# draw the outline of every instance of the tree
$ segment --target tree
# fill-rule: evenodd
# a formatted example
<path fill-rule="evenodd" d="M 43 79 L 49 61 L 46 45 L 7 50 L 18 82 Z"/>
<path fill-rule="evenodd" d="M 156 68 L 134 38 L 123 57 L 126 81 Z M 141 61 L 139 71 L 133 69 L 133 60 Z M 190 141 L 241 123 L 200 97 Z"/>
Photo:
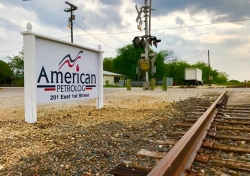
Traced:
<path fill-rule="evenodd" d="M 156 60 L 154 65 L 156 66 L 156 73 L 151 77 L 157 78 L 155 79 L 162 80 L 164 76 L 165 78 L 167 75 L 167 71 L 165 65 L 165 63 L 164 62 L 169 58 L 173 56 L 173 51 L 167 50 L 161 50 L 161 51 L 157 53 Z"/>
<path fill-rule="evenodd" d="M 191 67 L 194 68 L 198 68 L 202 70 L 202 75 L 203 83 L 208 84 L 209 82 L 209 76 L 213 76 L 212 73 L 212 69 L 207 66 L 209 65 L 204 62 L 198 61 L 197 63 L 192 65 Z"/>
<path fill-rule="evenodd" d="M 104 57 L 103 64 L 103 70 L 113 72 L 113 59 L 115 58 L 110 57 L 108 58 L 107 56 L 105 59 Z"/>
<path fill-rule="evenodd" d="M 218 75 L 215 80 L 217 84 L 218 83 L 226 83 L 228 80 L 228 74 L 224 72 L 219 72 Z"/>
<path fill-rule="evenodd" d="M 185 68 L 189 68 L 192 66 L 184 61 L 179 61 L 178 59 L 174 59 L 173 61 L 166 63 L 165 68 L 166 68 L 167 76 L 168 77 L 172 77 L 174 82 L 176 82 L 178 84 L 183 84 L 184 82 L 184 80 Z"/>
<path fill-rule="evenodd" d="M 136 48 L 131 44 L 118 49 L 117 52 L 117 57 L 113 59 L 112 68 L 113 71 L 127 76 L 127 78 L 134 79 L 140 79 L 136 73 L 136 67 L 138 67 L 138 63 L 142 53 L 145 53 L 144 49 L 140 48 Z M 173 55 L 173 52 L 169 50 L 163 50 L 158 53 L 156 53 L 156 60 L 154 65 L 156 66 L 156 73 L 153 75 L 149 74 L 149 78 L 154 78 L 162 80 L 163 77 L 166 76 L 166 71 L 164 65 L 165 60 L 169 57 Z M 142 72 L 142 77 L 145 77 L 145 72 Z M 149 52 L 154 52 L 151 48 Z"/>
<path fill-rule="evenodd" d="M 2 81 L 4 85 L 6 83 L 6 79 L 11 79 L 12 75 L 13 77 L 13 73 L 12 71 L 7 63 L 1 60 L 0 61 L 0 85 Z"/>
<path fill-rule="evenodd" d="M 241 82 L 237 80 L 230 80 L 227 82 L 229 82 L 233 85 L 235 85 Z"/>
<path fill-rule="evenodd" d="M 15 77 L 19 74 L 24 74 L 24 58 L 23 51 L 21 51 L 18 53 L 20 54 L 12 57 L 8 56 L 7 58 L 9 58 L 10 62 L 8 62 L 8 64 L 13 72 Z"/>
<path fill-rule="evenodd" d="M 136 68 L 138 65 L 138 61 L 141 56 L 141 53 L 144 53 L 144 50 L 140 48 L 136 48 L 131 44 L 129 44 L 117 50 L 117 54 L 118 54 L 116 58 L 114 58 L 113 63 L 113 68 L 114 72 L 126 75 L 128 79 L 129 78 L 131 79 L 135 79 L 137 78 L 136 73 Z"/>

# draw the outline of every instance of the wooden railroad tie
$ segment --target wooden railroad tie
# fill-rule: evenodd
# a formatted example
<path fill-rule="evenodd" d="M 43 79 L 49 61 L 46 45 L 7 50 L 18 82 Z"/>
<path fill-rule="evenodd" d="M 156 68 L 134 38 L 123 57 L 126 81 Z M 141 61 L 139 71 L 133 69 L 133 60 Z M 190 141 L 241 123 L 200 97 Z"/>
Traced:
<path fill-rule="evenodd" d="M 108 173 L 114 174 L 114 176 L 144 176 L 148 175 L 148 174 L 151 170 L 152 169 L 144 168 L 128 166 L 127 165 L 122 163 L 122 164 L 117 165 L 114 169 L 113 169 Z"/>

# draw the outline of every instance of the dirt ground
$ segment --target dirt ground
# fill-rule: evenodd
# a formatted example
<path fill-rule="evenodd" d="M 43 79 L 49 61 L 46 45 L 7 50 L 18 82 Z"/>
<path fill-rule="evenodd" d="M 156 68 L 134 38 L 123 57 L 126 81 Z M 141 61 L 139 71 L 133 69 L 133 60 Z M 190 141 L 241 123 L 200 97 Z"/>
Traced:
<path fill-rule="evenodd" d="M 248 88 L 239 88 L 235 89 L 230 89 L 228 92 L 229 97 L 228 104 L 229 105 L 246 104 L 250 104 L 250 89 Z"/>

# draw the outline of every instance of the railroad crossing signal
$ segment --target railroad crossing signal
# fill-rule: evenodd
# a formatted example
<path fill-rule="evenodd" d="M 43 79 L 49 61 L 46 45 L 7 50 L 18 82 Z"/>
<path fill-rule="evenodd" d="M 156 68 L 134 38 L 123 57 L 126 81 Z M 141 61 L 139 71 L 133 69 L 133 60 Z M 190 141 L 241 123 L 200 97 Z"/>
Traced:
<path fill-rule="evenodd" d="M 156 68 L 154 65 L 155 60 L 156 58 L 155 53 L 150 53 L 150 52 L 149 48 L 153 41 L 153 45 L 154 44 L 156 48 L 158 43 L 162 40 L 160 40 L 153 36 L 151 36 L 149 30 L 150 32 L 151 26 L 151 10 L 155 10 L 151 8 L 151 2 L 149 7 L 148 5 L 148 0 L 144 0 L 144 6 L 138 9 L 137 5 L 135 5 L 136 10 L 138 14 L 136 20 L 137 24 L 138 22 L 137 28 L 142 31 L 141 24 L 142 26 L 142 22 L 141 15 L 143 11 L 145 19 L 144 21 L 145 23 L 145 29 L 144 27 L 145 33 L 145 35 L 141 36 L 137 36 L 132 40 L 134 47 L 138 48 L 139 47 L 140 47 L 146 50 L 145 51 L 144 58 L 142 55 L 138 62 L 138 66 L 137 73 L 140 73 L 140 71 L 145 71 L 145 76 L 146 80 L 145 85 L 149 83 L 148 80 L 148 73 L 151 69 L 151 72 L 152 76 L 155 72 L 156 74 Z M 144 83 L 143 86 L 146 89 L 148 89 L 148 86 L 144 86 Z M 148 26 L 148 19 L 149 17 L 149 22 L 150 24 Z M 150 11 L 150 13 L 148 16 L 148 12 Z M 151 56 L 151 60 L 150 58 Z"/>

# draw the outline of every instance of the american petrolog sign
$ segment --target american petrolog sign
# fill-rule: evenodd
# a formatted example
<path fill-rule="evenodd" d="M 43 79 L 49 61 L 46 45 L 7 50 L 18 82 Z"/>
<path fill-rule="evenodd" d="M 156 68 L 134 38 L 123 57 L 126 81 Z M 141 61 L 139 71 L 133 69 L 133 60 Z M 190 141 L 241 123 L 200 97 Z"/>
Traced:
<path fill-rule="evenodd" d="M 85 99 L 96 98 L 96 107 L 99 109 L 103 107 L 103 57 L 100 45 L 98 49 L 94 49 L 60 40 L 50 37 L 35 33 L 32 30 L 32 26 L 29 22 L 26 27 L 27 31 L 22 32 L 24 44 L 24 79 L 25 85 L 24 89 L 25 97 L 25 121 L 29 123 L 35 123 L 37 120 L 37 103 L 42 103 Z"/>
<path fill-rule="evenodd" d="M 36 46 L 37 50 L 36 54 L 37 60 L 36 66 L 37 76 L 37 102 L 49 102 L 69 100 L 83 99 L 92 98 L 96 98 L 98 94 L 97 93 L 98 82 L 97 81 L 98 77 L 97 70 L 97 57 L 96 53 L 72 47 L 59 44 L 55 45 L 53 42 L 40 39 L 36 39 Z M 46 50 L 46 54 L 42 53 Z"/>

